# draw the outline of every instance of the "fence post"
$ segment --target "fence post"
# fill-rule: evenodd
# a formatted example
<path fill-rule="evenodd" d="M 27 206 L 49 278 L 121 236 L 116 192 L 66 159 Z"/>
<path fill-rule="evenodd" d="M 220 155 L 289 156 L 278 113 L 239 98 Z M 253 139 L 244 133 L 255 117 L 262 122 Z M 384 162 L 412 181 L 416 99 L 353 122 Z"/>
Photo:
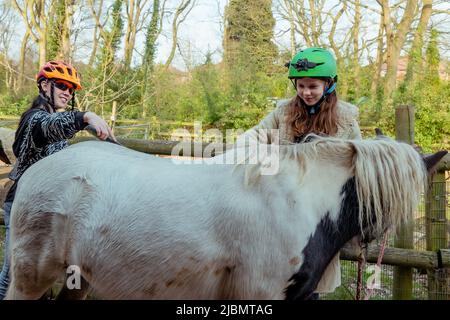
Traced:
<path fill-rule="evenodd" d="M 431 182 L 427 191 L 425 204 L 426 222 L 426 240 L 427 250 L 437 252 L 441 249 L 447 248 L 448 244 L 447 222 L 446 213 L 447 202 L 446 199 L 446 186 L 445 171 L 441 171 L 435 173 L 430 180 Z M 450 299 L 450 289 L 448 286 L 449 277 L 448 270 L 443 268 L 439 269 L 431 269 L 427 270 L 428 282 L 428 298 L 431 300 L 446 300 Z"/>
<path fill-rule="evenodd" d="M 144 140 L 148 140 L 149 129 L 149 125 L 148 125 L 144 127 Z"/>
<path fill-rule="evenodd" d="M 113 101 L 112 107 L 111 122 L 111 126 L 110 124 L 113 134 L 114 132 L 115 125 L 117 118 L 116 119 L 117 108 L 117 101 Z"/>
<path fill-rule="evenodd" d="M 414 144 L 414 107 L 407 105 L 397 106 L 395 113 L 395 125 L 396 139 L 405 143 Z M 412 268 L 406 267 L 399 267 L 394 267 L 393 282 L 393 300 L 408 300 L 412 299 Z M 414 245 L 413 234 L 414 223 L 409 224 L 404 226 L 397 230 L 397 236 L 394 243 L 394 247 L 409 249 L 413 249 Z"/>

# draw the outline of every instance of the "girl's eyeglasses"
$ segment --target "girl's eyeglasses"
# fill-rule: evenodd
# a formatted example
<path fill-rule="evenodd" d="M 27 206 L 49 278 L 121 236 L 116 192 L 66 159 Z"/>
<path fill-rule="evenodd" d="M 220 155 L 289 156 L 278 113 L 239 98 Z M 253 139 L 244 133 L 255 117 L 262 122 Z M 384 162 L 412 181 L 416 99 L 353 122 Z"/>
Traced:
<path fill-rule="evenodd" d="M 66 91 L 68 89 L 70 94 L 72 95 L 74 93 L 75 89 L 72 85 L 66 82 L 56 81 L 54 83 L 56 88 L 61 89 L 59 90 Z"/>

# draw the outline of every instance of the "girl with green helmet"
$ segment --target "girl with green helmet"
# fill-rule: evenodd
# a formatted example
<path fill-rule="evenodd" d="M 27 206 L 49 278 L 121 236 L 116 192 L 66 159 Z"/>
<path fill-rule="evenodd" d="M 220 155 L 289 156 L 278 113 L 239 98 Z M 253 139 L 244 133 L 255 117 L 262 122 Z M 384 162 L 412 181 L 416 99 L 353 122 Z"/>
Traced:
<path fill-rule="evenodd" d="M 337 98 L 336 87 L 338 79 L 336 61 L 331 52 L 326 49 L 313 47 L 299 51 L 286 66 L 289 66 L 288 76 L 296 89 L 296 95 L 290 99 L 278 100 L 276 108 L 257 125 L 245 133 L 243 137 L 253 137 L 264 143 L 272 143 L 274 139 L 270 133 L 271 129 L 278 129 L 279 143 L 284 144 L 299 142 L 309 133 L 322 134 L 347 139 L 362 139 L 358 123 L 358 108 Z M 263 130 L 267 130 L 267 134 L 256 134 L 256 130 Z"/>
<path fill-rule="evenodd" d="M 335 92 L 337 80 L 337 69 L 336 62 L 332 54 L 327 50 L 320 48 L 310 48 L 299 52 L 295 55 L 291 62 L 286 65 L 290 68 L 288 77 L 293 83 L 304 106 L 310 115 L 318 113 L 323 102 Z M 309 88 L 313 88 L 310 90 L 304 90 Z"/>
<path fill-rule="evenodd" d="M 332 136 L 345 139 L 362 139 L 358 123 L 358 111 L 357 107 L 338 99 L 336 92 L 337 77 L 337 70 L 336 61 L 331 53 L 323 48 L 309 48 L 298 52 L 288 64 L 288 77 L 293 83 L 296 89 L 296 94 L 293 98 L 277 101 L 277 107 L 258 124 L 239 137 L 237 144 L 246 144 L 253 141 L 268 144 L 290 144 L 304 141 L 305 136 L 312 133 Z M 315 294 L 332 292 L 340 285 L 341 281 L 339 255 L 336 255 L 329 264 L 322 277 L 316 289 Z"/>
<path fill-rule="evenodd" d="M 300 141 L 305 134 L 312 133 L 323 134 L 345 138 L 361 138 L 359 127 L 356 120 L 358 111 L 356 107 L 337 99 L 336 87 L 338 78 L 336 61 L 331 52 L 323 48 L 314 48 L 316 47 L 303 50 L 297 53 L 289 63 L 288 77 L 293 83 L 296 89 L 297 95 L 290 102 L 286 111 L 288 124 L 293 141 Z"/>

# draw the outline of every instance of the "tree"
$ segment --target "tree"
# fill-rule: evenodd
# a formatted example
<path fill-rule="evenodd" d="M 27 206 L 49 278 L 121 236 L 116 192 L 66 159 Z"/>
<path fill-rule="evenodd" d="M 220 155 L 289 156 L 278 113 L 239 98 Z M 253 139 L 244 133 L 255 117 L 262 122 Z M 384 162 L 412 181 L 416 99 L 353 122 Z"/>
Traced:
<path fill-rule="evenodd" d="M 110 31 L 104 31 L 103 34 L 102 51 L 100 57 L 100 66 L 106 70 L 115 60 L 117 51 L 120 45 L 121 38 L 123 34 L 123 20 L 121 14 L 123 0 L 115 0 L 112 7 L 111 17 L 112 21 Z"/>
<path fill-rule="evenodd" d="M 178 35 L 177 37 L 179 27 L 182 22 L 184 22 L 188 15 L 196 4 L 196 0 L 182 0 L 176 9 L 174 15 L 172 22 L 172 44 L 170 53 L 168 58 L 164 65 L 165 70 L 169 70 L 168 69 L 174 58 L 178 41 Z"/>
<path fill-rule="evenodd" d="M 70 43 L 71 25 L 71 21 L 73 14 L 74 0 L 57 0 L 54 4 L 49 20 L 48 33 L 47 56 L 47 60 L 52 60 L 56 59 L 60 60 L 71 61 L 71 47 Z"/>
<path fill-rule="evenodd" d="M 142 80 L 142 90 L 141 94 L 142 98 L 141 105 L 142 103 L 142 117 L 145 117 L 147 113 L 148 107 L 150 101 L 150 97 L 153 93 L 153 83 L 154 61 L 155 56 L 156 52 L 156 41 L 161 30 L 162 26 L 160 23 L 162 21 L 162 17 L 160 15 L 160 0 L 153 0 L 153 8 L 150 22 L 147 28 L 147 31 L 145 45 L 145 50 L 141 67 L 143 75 Z M 163 6 L 162 14 L 164 14 L 164 8 L 165 0 Z"/>
<path fill-rule="evenodd" d="M 277 49 L 273 41 L 275 20 L 273 16 L 271 7 L 272 1 L 268 0 L 244 1 L 246 0 L 231 0 L 225 10 L 225 28 L 223 41 L 224 49 L 224 59 L 229 76 L 229 81 L 233 91 L 240 92 L 242 88 L 242 84 L 250 81 L 258 73 L 269 74 L 272 72 L 275 60 L 277 56 Z"/>
<path fill-rule="evenodd" d="M 12 65 L 14 61 L 10 61 L 8 54 L 13 34 L 13 22 L 14 16 L 13 16 L 9 6 L 6 4 L 2 4 L 0 7 L 0 79 L 0 83 L 4 83 L 7 91 L 17 89 L 16 83 L 17 78 Z"/>
<path fill-rule="evenodd" d="M 30 34 L 32 38 L 38 46 L 39 52 L 39 65 L 44 65 L 47 58 L 47 51 L 48 19 L 51 6 L 52 8 L 53 1 L 46 2 L 45 0 L 26 0 L 22 1 L 14 0 L 12 3 L 22 17 L 26 30 L 26 32 Z"/>
<path fill-rule="evenodd" d="M 407 0 L 405 9 L 404 9 L 402 17 L 399 23 L 395 23 L 394 19 L 391 14 L 392 10 L 388 0 L 377 0 L 382 9 L 383 15 L 383 22 L 386 38 L 386 75 L 384 80 L 383 93 L 384 98 L 387 105 L 392 107 L 392 94 L 396 87 L 396 81 L 398 66 L 398 62 L 402 48 L 405 42 L 407 33 L 410 31 L 410 27 L 414 17 L 418 2 L 418 0 Z"/>
<path fill-rule="evenodd" d="M 411 94 L 411 90 L 415 87 L 416 82 L 422 73 L 423 67 L 423 56 L 422 51 L 424 46 L 423 42 L 425 33 L 432 13 L 432 0 L 422 0 L 423 4 L 420 19 L 415 32 L 413 42 L 409 54 L 407 71 L 403 85 L 407 92 L 407 94 Z"/>
<path fill-rule="evenodd" d="M 430 38 L 429 43 L 426 50 L 426 56 L 425 75 L 425 79 L 428 84 L 435 85 L 439 85 L 440 81 L 439 71 L 440 63 L 440 56 L 438 46 L 438 37 L 439 33 L 436 29 L 432 29 L 430 34 Z"/>
<path fill-rule="evenodd" d="M 104 26 L 105 25 L 100 22 L 100 18 L 102 14 L 103 4 L 103 0 L 99 0 L 98 7 L 95 6 L 95 1 L 93 0 L 88 0 L 88 4 L 93 18 L 94 18 L 95 22 L 95 26 L 93 34 L 93 42 L 91 54 L 89 60 L 89 66 L 93 67 L 97 55 L 97 51 L 100 37 L 103 35 L 104 39 L 106 36 L 104 33 Z"/>
<path fill-rule="evenodd" d="M 377 53 L 375 61 L 373 62 L 374 66 L 374 70 L 373 79 L 371 83 L 370 88 L 371 101 L 376 104 L 376 114 L 379 115 L 381 114 L 381 103 L 375 103 L 379 101 L 378 97 L 380 90 L 381 83 L 380 80 L 382 67 L 384 59 L 384 47 L 385 43 L 383 35 L 384 35 L 384 30 L 383 23 L 384 19 L 381 13 L 380 20 L 379 29 L 377 39 Z"/>
<path fill-rule="evenodd" d="M 147 0 L 126 0 L 125 3 L 127 20 L 127 26 L 125 34 L 124 53 L 124 65 L 127 70 L 131 63 L 136 40 L 137 33 L 141 30 L 142 26 L 142 22 L 146 19 L 142 14 L 143 9 L 147 3 Z"/>

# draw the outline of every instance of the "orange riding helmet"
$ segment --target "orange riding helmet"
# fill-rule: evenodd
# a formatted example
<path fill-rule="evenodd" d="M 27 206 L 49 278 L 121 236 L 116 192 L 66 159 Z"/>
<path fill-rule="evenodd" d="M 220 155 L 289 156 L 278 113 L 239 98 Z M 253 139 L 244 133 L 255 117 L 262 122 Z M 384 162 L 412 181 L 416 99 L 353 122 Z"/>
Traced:
<path fill-rule="evenodd" d="M 62 61 L 49 61 L 43 66 L 39 72 L 36 77 L 38 85 L 43 78 L 50 79 L 58 79 L 65 80 L 69 82 L 74 84 L 76 90 L 80 90 L 82 89 L 80 77 L 76 69 L 72 66 Z"/>

